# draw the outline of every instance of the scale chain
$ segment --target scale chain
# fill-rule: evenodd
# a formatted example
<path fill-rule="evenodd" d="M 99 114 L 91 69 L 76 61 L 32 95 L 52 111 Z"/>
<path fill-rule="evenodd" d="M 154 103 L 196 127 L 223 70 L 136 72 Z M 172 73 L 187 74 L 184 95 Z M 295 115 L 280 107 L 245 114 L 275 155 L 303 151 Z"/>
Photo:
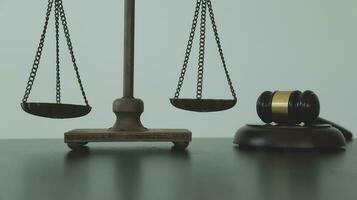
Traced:
<path fill-rule="evenodd" d="M 46 13 L 45 23 L 41 36 L 39 44 L 37 50 L 35 58 L 27 84 L 24 96 L 22 100 L 22 102 L 26 103 L 28 99 L 33 86 L 34 81 L 37 73 L 40 62 L 41 57 L 45 39 L 48 25 L 49 20 L 51 11 L 52 10 L 53 0 L 48 0 L 47 12 Z"/>
<path fill-rule="evenodd" d="M 75 69 L 76 75 L 80 89 L 86 105 L 89 106 L 89 105 L 82 83 L 80 76 L 79 71 L 74 54 L 73 47 L 70 37 L 69 29 L 68 28 L 67 21 L 63 7 L 63 3 L 62 0 L 57 0 L 58 2 L 60 13 L 60 18 L 62 22 L 63 30 L 64 28 L 64 33 L 66 38 L 67 44 L 71 57 L 74 69 Z"/>
<path fill-rule="evenodd" d="M 198 19 L 200 8 L 202 9 L 201 18 L 200 36 L 199 59 L 198 67 L 197 86 L 196 98 L 201 100 L 202 96 L 203 79 L 204 63 L 205 42 L 206 24 L 206 7 L 208 7 L 209 16 L 211 21 L 212 27 L 217 45 L 219 53 L 220 58 L 222 62 L 226 78 L 232 95 L 235 100 L 238 99 L 232 83 L 228 70 L 219 36 L 214 14 L 212 6 L 211 0 L 197 0 L 193 22 L 186 50 L 185 55 L 184 63 L 182 68 L 174 98 L 178 99 L 180 94 L 187 68 L 190 56 Z"/>
<path fill-rule="evenodd" d="M 191 29 L 187 46 L 185 53 L 184 63 L 182 68 L 177 87 L 174 98 L 176 99 L 179 98 L 180 92 L 183 84 L 184 78 L 187 68 L 191 52 L 194 38 L 197 25 L 198 22 L 199 12 L 201 4 L 201 0 L 197 0 L 195 9 L 193 21 Z"/>
<path fill-rule="evenodd" d="M 219 52 L 223 66 L 227 81 L 231 91 L 232 95 L 235 100 L 237 99 L 236 93 L 234 89 L 233 84 L 230 77 L 227 67 L 225 59 L 223 52 L 222 47 L 218 33 L 217 27 L 215 22 L 215 18 L 212 6 L 211 0 L 207 0 L 207 4 L 209 11 L 209 15 L 211 20 L 212 26 L 214 32 L 215 38 Z"/>
<path fill-rule="evenodd" d="M 67 23 L 66 17 L 64 12 L 62 0 L 48 0 L 48 3 L 46 15 L 45 24 L 42 32 L 40 41 L 37 50 L 35 58 L 31 71 L 27 84 L 25 94 L 21 102 L 26 103 L 28 99 L 32 89 L 33 85 L 39 66 L 46 35 L 47 31 L 48 25 L 49 20 L 53 5 L 53 2 L 55 2 L 55 17 L 56 39 L 56 102 L 61 104 L 61 88 L 60 75 L 59 42 L 59 25 L 61 20 L 67 44 L 69 50 L 76 75 L 80 88 L 83 97 L 86 105 L 89 106 L 89 104 L 83 87 L 75 57 Z"/>
<path fill-rule="evenodd" d="M 203 81 L 204 65 L 205 51 L 206 31 L 206 18 L 207 2 L 206 0 L 202 0 L 201 3 L 201 13 L 200 30 L 199 49 L 198 67 L 197 84 L 197 88 L 196 97 L 197 99 L 201 99 L 202 97 Z"/>
<path fill-rule="evenodd" d="M 59 4 L 57 0 L 55 0 L 55 19 L 56 37 L 56 101 L 57 103 L 61 103 L 61 90 L 60 73 L 60 64 L 59 51 L 60 53 L 59 46 L 59 9 Z"/>

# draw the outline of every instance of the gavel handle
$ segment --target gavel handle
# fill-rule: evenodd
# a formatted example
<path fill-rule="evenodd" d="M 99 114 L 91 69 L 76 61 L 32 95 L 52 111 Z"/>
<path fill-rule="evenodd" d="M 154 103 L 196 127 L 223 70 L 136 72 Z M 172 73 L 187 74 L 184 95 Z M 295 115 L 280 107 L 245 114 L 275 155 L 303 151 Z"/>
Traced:
<path fill-rule="evenodd" d="M 341 131 L 343 135 L 344 136 L 346 141 L 352 141 L 353 137 L 353 135 L 350 131 L 339 125 L 335 123 L 325 119 L 319 117 L 315 123 L 318 124 L 330 124 L 334 127 Z"/>

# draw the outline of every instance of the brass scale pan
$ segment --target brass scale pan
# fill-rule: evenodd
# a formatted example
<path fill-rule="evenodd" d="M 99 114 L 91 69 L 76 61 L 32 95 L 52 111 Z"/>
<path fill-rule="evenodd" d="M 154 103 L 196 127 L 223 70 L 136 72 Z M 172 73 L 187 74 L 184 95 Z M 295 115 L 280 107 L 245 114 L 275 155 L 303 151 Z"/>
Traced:
<path fill-rule="evenodd" d="M 172 105 L 178 108 L 185 110 L 199 112 L 210 112 L 221 111 L 229 109 L 235 106 L 237 100 L 233 99 L 194 99 L 184 98 L 180 99 L 176 98 L 171 98 L 170 101 Z"/>
<path fill-rule="evenodd" d="M 81 117 L 86 115 L 91 111 L 91 107 L 86 105 L 63 104 L 53 103 L 49 103 L 29 102 L 22 102 L 21 105 L 22 109 L 26 112 L 30 114 L 43 117 L 61 119 L 72 118 Z"/>
<path fill-rule="evenodd" d="M 228 71 L 223 53 L 222 47 L 215 22 L 212 4 L 211 0 L 198 0 L 196 4 L 196 9 L 188 43 L 186 50 L 185 57 L 185 61 L 182 67 L 181 72 L 176 91 L 175 97 L 170 99 L 171 104 L 176 107 L 180 109 L 191 111 L 202 112 L 208 112 L 221 111 L 229 109 L 233 107 L 237 102 L 237 98 Z M 212 26 L 220 56 L 223 66 L 228 83 L 233 97 L 233 99 L 202 99 L 202 82 L 204 65 L 205 49 L 206 27 L 206 8 L 208 8 L 208 10 Z M 201 18 L 199 44 L 199 56 L 197 80 L 197 89 L 196 98 L 179 98 L 179 96 L 184 79 L 190 55 L 192 49 L 192 45 L 194 37 L 200 10 L 201 10 Z"/>
<path fill-rule="evenodd" d="M 59 0 L 54 1 L 49 1 L 48 4 L 45 23 L 41 37 L 40 43 L 37 50 L 36 55 L 34 62 L 27 85 L 25 94 L 21 104 L 22 109 L 26 112 L 30 114 L 43 117 L 64 119 L 65 118 L 72 118 L 84 116 L 90 112 L 91 108 L 88 103 L 82 84 L 79 74 L 77 65 L 75 61 L 72 44 L 70 37 L 66 19 L 62 3 L 63 2 Z M 49 20 L 50 15 L 53 7 L 54 7 L 56 27 L 56 72 L 57 81 L 56 88 L 56 103 L 31 102 L 27 102 L 28 97 L 29 97 L 36 74 L 38 69 L 45 40 L 45 36 L 47 31 L 47 27 Z M 59 44 L 59 28 L 60 22 L 61 20 L 68 47 L 69 48 L 73 64 L 82 93 L 84 99 L 86 104 L 85 105 L 63 104 L 61 103 L 60 88 L 60 79 Z"/>

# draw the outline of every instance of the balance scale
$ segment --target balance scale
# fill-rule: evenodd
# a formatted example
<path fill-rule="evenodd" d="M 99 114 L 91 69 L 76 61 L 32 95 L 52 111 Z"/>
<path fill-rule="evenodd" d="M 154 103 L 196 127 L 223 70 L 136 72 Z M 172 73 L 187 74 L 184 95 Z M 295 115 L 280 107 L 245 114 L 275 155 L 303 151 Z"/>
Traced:
<path fill-rule="evenodd" d="M 43 117 L 59 119 L 81 117 L 88 114 L 91 110 L 82 82 L 74 53 L 62 0 L 48 0 L 48 4 L 45 23 L 35 58 L 27 84 L 26 90 L 21 105 L 24 111 L 30 114 Z M 222 49 L 215 21 L 211 0 L 197 0 L 196 3 L 193 22 L 185 54 L 185 57 L 174 97 L 170 101 L 172 105 L 180 109 L 198 112 L 210 112 L 226 110 L 231 108 L 237 103 L 237 98 L 228 71 Z M 88 142 L 171 142 L 174 144 L 173 148 L 179 150 L 184 150 L 192 139 L 192 133 L 186 129 L 147 129 L 141 122 L 140 117 L 144 110 L 144 104 L 142 100 L 138 99 L 133 96 L 134 88 L 134 44 L 135 22 L 135 0 L 124 0 L 124 48 L 123 97 L 115 100 L 113 104 L 113 110 L 117 119 L 115 123 L 112 127 L 103 129 L 77 129 L 64 133 L 64 140 L 71 149 L 78 150 L 85 147 Z M 56 103 L 31 102 L 27 102 L 33 85 L 40 62 L 49 20 L 53 5 L 54 5 L 56 36 Z M 206 21 L 207 15 L 209 16 L 222 63 L 229 87 L 233 97 L 232 99 L 203 99 L 202 96 L 205 47 L 206 27 Z M 86 105 L 63 104 L 61 101 L 61 89 L 59 49 L 59 26 L 62 25 L 68 48 L 76 75 L 85 104 Z M 189 59 L 198 22 L 200 22 L 200 27 L 198 68 L 196 98 L 179 98 L 180 93 Z M 198 15 L 201 14 L 200 20 Z"/>

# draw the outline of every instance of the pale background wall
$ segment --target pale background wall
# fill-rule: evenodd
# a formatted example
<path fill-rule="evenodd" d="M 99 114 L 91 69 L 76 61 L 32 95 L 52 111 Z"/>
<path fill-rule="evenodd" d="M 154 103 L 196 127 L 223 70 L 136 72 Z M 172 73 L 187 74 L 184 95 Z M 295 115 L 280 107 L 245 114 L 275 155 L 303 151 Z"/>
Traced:
<path fill-rule="evenodd" d="M 173 95 L 181 66 L 193 14 L 194 0 L 137 0 L 137 15 L 135 96 L 145 100 L 145 110 L 142 120 L 146 126 L 160 128 L 187 128 L 193 131 L 194 137 L 232 137 L 235 131 L 247 122 L 259 122 L 255 109 L 256 98 L 263 90 L 288 89 L 312 89 L 319 95 L 322 106 L 322 116 L 342 124 L 353 131 L 357 129 L 355 122 L 357 118 L 356 106 L 357 26 L 357 0 L 213 0 L 217 22 L 231 75 L 239 97 L 238 106 L 228 111 L 208 114 L 199 114 L 177 110 L 170 105 L 168 99 Z M 64 1 L 65 8 L 81 74 L 91 104 L 94 108 L 90 115 L 79 119 L 69 120 L 52 120 L 31 116 L 24 113 L 19 106 L 42 29 L 47 1 L 43 0 L 24 1 L 0 0 L 0 138 L 62 138 L 64 132 L 73 128 L 110 127 L 114 122 L 114 116 L 111 111 L 111 104 L 114 99 L 121 96 L 122 77 L 123 0 L 88 0 Z M 38 76 L 30 100 L 54 100 L 54 28 L 52 19 Z M 208 32 L 206 73 L 204 95 L 211 97 L 230 97 L 213 39 L 212 33 Z M 63 89 L 64 102 L 82 102 L 80 97 L 67 51 L 62 51 Z M 196 69 L 194 64 L 187 75 L 183 90 L 185 96 L 194 95 L 195 89 Z M 197 57 L 193 56 L 192 63 L 196 63 Z"/>

